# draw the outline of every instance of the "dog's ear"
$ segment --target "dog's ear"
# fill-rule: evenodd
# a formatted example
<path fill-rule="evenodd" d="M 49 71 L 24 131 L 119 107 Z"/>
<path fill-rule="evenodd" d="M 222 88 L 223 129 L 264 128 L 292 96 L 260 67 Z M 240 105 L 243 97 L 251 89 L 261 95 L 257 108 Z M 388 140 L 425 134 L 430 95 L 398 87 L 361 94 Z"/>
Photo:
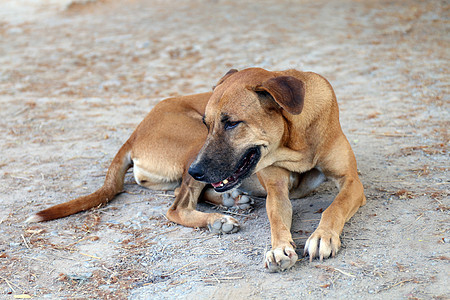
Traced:
<path fill-rule="evenodd" d="M 304 101 L 305 91 L 304 83 L 300 80 L 294 77 L 290 76 L 279 76 L 268 79 L 254 89 L 257 92 L 261 92 L 261 91 L 269 93 L 275 101 L 279 105 L 288 112 L 295 115 L 300 114 L 303 108 Z"/>
<path fill-rule="evenodd" d="M 218 82 L 212 89 L 214 90 L 216 87 L 222 83 L 233 74 L 239 71 L 236 69 L 230 69 Z"/>

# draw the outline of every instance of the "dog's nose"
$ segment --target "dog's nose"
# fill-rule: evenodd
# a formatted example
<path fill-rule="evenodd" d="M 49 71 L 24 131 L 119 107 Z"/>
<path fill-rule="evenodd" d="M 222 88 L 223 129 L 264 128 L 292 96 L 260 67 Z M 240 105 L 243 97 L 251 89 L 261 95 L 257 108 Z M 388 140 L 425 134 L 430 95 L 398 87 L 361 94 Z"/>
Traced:
<path fill-rule="evenodd" d="M 195 164 L 197 165 L 192 164 L 194 165 L 191 165 L 188 171 L 188 172 L 195 180 L 202 181 L 205 177 L 205 172 L 203 168 L 200 164 Z"/>

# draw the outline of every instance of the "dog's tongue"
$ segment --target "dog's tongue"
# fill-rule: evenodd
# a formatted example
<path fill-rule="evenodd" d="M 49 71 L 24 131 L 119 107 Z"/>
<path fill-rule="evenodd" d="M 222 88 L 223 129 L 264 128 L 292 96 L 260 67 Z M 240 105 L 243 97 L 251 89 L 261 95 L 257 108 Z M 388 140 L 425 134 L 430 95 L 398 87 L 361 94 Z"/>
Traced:
<path fill-rule="evenodd" d="M 216 183 L 211 183 L 211 185 L 215 188 L 216 188 L 222 185 L 222 182 L 218 182 Z"/>

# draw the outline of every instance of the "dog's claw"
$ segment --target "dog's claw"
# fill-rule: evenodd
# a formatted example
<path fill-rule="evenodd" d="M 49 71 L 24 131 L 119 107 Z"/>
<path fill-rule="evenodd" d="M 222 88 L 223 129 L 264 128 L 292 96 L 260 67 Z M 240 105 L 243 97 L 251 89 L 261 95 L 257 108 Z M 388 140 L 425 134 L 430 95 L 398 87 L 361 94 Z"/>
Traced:
<path fill-rule="evenodd" d="M 293 248 L 289 247 L 280 247 L 273 250 L 268 251 L 265 256 L 265 263 L 264 261 L 265 268 L 267 268 L 269 272 L 277 272 L 284 271 L 290 268 L 294 265 L 298 258 L 298 256 Z"/>
<path fill-rule="evenodd" d="M 331 230 L 324 229 L 319 227 L 308 239 L 305 245 L 304 252 L 304 256 L 308 253 L 310 262 L 315 258 L 318 257 L 322 262 L 324 258 L 334 257 L 338 251 L 341 245 L 340 239 L 338 234 Z"/>
<path fill-rule="evenodd" d="M 226 233 L 226 234 L 230 233 L 234 233 L 238 231 L 240 227 L 238 221 L 233 218 L 229 216 L 224 216 L 223 218 L 215 220 L 212 224 L 208 225 L 209 228 L 212 233 L 217 234 L 221 234 Z"/>

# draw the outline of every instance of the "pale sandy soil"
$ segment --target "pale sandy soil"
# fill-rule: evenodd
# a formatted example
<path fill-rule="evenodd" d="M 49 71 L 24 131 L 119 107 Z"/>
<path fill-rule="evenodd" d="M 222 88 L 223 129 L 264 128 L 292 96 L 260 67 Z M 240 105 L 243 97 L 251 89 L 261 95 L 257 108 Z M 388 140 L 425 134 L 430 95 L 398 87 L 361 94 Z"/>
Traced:
<path fill-rule="evenodd" d="M 32 1 L 34 6 L 11 5 L 5 0 L 0 6 L 0 202 L 0 297 L 6 300 L 25 293 L 36 298 L 93 299 L 287 299 L 313 298 L 354 299 L 448 299 L 450 223 L 448 133 L 449 123 L 449 1 L 274 1 L 173 1 L 137 0 L 133 1 L 102 1 L 70 5 L 70 1 Z M 202 229 L 185 228 L 167 221 L 163 215 L 173 200 L 172 196 L 139 188 L 129 173 L 125 192 L 103 208 L 40 224 L 24 224 L 24 220 L 33 212 L 92 191 L 99 187 L 113 155 L 155 103 L 168 96 L 208 91 L 228 69 L 258 66 L 274 70 L 293 68 L 318 72 L 328 78 L 334 87 L 340 104 L 342 125 L 356 154 L 368 201 L 345 227 L 342 237 L 343 248 L 335 258 L 323 262 L 302 260 L 291 270 L 278 274 L 267 273 L 262 266 L 263 255 L 269 245 L 269 228 L 263 200 L 257 200 L 254 210 L 236 216 L 243 226 L 238 234 L 216 237 Z M 316 193 L 304 199 L 293 200 L 294 211 L 293 234 L 300 252 L 306 238 L 317 226 L 321 211 L 331 202 L 337 191 L 331 183 L 325 183 Z M 211 211 L 213 207 L 202 203 L 200 210 Z"/>

